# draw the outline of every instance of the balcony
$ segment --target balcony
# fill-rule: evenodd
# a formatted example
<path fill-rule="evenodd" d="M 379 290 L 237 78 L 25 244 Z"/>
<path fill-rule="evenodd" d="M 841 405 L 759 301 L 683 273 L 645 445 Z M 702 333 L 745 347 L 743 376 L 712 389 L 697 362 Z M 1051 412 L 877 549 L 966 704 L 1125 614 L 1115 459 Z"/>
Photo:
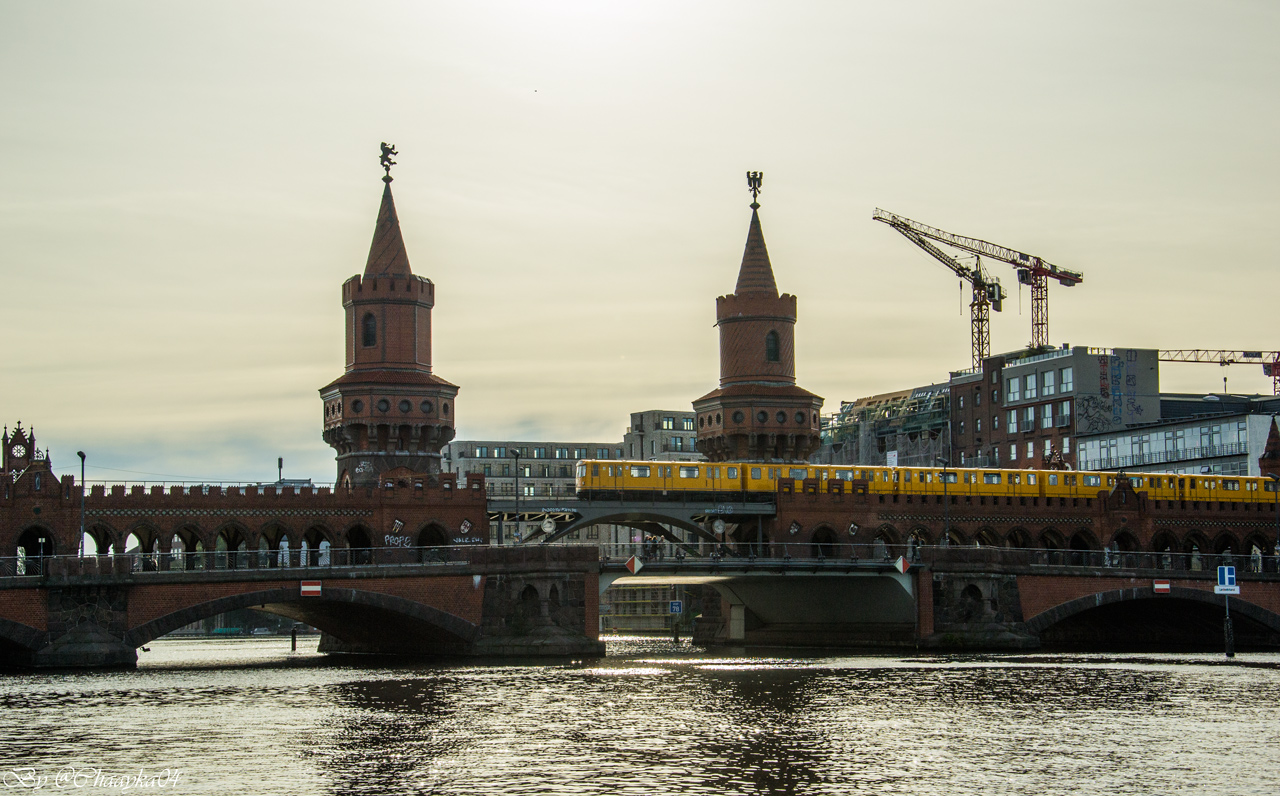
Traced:
<path fill-rule="evenodd" d="M 1110 458 L 1086 459 L 1080 456 L 1079 469 L 1103 470 L 1114 469 L 1125 469 L 1149 465 L 1248 454 L 1248 443 L 1233 443 L 1224 445 L 1204 446 L 1171 451 L 1156 452 Z"/>

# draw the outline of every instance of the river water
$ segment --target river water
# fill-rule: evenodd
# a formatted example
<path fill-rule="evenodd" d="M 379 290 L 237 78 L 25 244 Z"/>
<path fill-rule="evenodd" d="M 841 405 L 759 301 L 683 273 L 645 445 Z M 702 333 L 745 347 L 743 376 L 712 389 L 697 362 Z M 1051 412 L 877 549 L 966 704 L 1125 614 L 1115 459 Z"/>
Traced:
<path fill-rule="evenodd" d="M 496 665 L 351 663 L 316 654 L 314 638 L 291 654 L 288 638 L 153 642 L 135 671 L 103 673 L 0 673 L 0 755 L 5 791 L 121 792 L 126 775 L 149 791 L 209 794 L 524 794 L 528 793 L 885 794 L 1280 794 L 1280 654 L 1240 654 L 1230 666 L 1218 655 L 892 657 L 711 651 L 663 640 L 613 637 L 608 659 Z"/>

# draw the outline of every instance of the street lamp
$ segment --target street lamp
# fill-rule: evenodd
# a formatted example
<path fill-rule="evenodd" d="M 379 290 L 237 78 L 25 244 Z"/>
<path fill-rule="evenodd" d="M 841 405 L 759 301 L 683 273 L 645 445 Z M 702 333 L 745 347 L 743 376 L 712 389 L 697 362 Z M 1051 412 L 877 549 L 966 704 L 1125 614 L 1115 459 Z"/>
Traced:
<path fill-rule="evenodd" d="M 949 474 L 947 468 L 950 464 L 949 460 L 939 457 L 935 457 L 936 462 L 943 466 L 942 475 L 944 494 L 944 530 L 942 546 L 949 546 L 949 498 L 947 486 L 949 479 Z"/>
<path fill-rule="evenodd" d="M 515 459 L 515 514 L 516 540 L 520 541 L 520 464 L 521 452 L 518 448 L 514 448 L 510 451 L 510 455 Z"/>
<path fill-rule="evenodd" d="M 86 454 L 82 451 L 77 451 L 77 455 L 81 462 L 81 490 L 82 494 L 80 518 L 79 556 L 83 558 L 85 529 L 85 493 L 87 489 L 85 482 L 85 466 Z"/>
<path fill-rule="evenodd" d="M 1280 475 L 1273 473 L 1267 473 L 1266 477 L 1272 480 L 1273 486 L 1274 501 L 1276 508 L 1276 543 L 1273 551 L 1277 558 L 1277 563 L 1278 571 L 1280 571 Z"/>

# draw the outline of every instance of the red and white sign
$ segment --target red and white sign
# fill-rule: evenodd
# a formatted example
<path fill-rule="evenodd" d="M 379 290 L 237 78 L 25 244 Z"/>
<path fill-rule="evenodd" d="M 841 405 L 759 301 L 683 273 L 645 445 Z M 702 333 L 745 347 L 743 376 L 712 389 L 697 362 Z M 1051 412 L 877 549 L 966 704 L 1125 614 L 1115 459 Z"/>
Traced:
<path fill-rule="evenodd" d="M 910 563 L 905 558 L 900 556 L 896 561 L 894 565 L 897 570 L 903 574 L 910 568 Z"/>
<path fill-rule="evenodd" d="M 638 557 L 634 555 L 628 559 L 625 565 L 629 572 L 633 574 L 638 573 L 643 566 L 643 562 Z"/>
<path fill-rule="evenodd" d="M 1153 580 L 1153 591 L 1157 594 L 1170 594 L 1170 581 L 1166 580 Z"/>
<path fill-rule="evenodd" d="M 312 581 L 301 581 L 300 586 L 301 597 L 320 597 L 322 593 L 322 582 L 317 579 Z"/>

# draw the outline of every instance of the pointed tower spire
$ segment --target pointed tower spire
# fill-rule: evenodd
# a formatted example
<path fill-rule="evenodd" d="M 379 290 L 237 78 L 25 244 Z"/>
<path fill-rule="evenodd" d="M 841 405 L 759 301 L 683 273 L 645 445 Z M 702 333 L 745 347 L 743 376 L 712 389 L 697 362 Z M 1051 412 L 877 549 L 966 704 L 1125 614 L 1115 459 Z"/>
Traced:
<path fill-rule="evenodd" d="M 1267 477 L 1269 473 L 1280 475 L 1280 428 L 1277 424 L 1277 420 L 1273 417 L 1264 451 L 1258 461 L 1262 476 Z"/>
<path fill-rule="evenodd" d="M 374 234 L 364 272 L 364 276 L 380 276 L 384 275 L 407 276 L 412 274 L 398 219 L 390 185 L 391 178 L 387 175 L 383 179 L 385 184 Z"/>
<path fill-rule="evenodd" d="M 758 213 L 758 205 L 753 202 L 753 211 L 743 257 L 734 293 L 740 295 L 747 293 L 765 293 L 772 296 L 777 296 L 778 292 L 762 231 Z"/>

